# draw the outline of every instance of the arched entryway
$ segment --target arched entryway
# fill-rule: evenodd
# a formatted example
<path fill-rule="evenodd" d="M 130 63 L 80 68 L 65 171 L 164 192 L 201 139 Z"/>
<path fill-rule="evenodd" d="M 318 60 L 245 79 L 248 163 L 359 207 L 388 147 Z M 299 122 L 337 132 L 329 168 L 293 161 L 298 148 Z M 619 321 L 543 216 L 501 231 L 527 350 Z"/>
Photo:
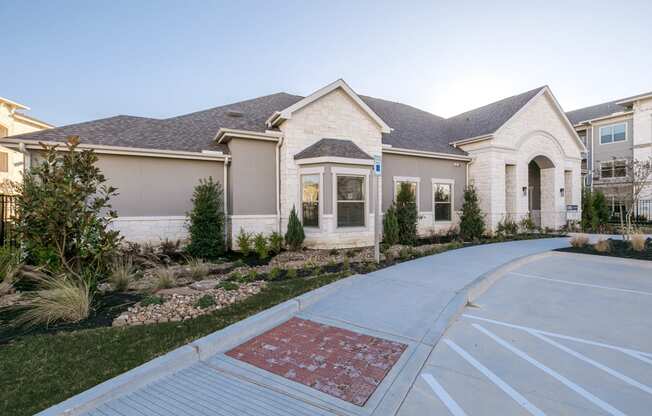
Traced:
<path fill-rule="evenodd" d="M 555 206 L 554 189 L 555 165 L 547 156 L 539 155 L 530 160 L 528 164 L 528 210 L 532 219 L 537 226 L 555 228 L 554 219 Z"/>

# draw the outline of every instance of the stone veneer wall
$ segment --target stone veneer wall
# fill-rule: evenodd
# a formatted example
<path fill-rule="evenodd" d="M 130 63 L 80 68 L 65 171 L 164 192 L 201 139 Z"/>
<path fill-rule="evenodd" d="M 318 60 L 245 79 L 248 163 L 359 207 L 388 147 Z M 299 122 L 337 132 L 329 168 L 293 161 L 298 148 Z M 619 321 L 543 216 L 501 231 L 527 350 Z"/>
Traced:
<path fill-rule="evenodd" d="M 336 89 L 293 114 L 292 118 L 279 125 L 285 137 L 280 153 L 281 181 L 281 230 L 285 232 L 290 211 L 294 205 L 299 208 L 300 201 L 299 188 L 299 166 L 295 163 L 294 155 L 323 138 L 330 138 L 352 140 L 364 151 L 372 156 L 381 154 L 381 129 L 342 89 Z M 373 217 L 370 213 L 367 225 L 363 230 L 357 228 L 354 230 L 338 229 L 307 234 L 306 244 L 311 247 L 329 247 L 336 246 L 343 247 L 368 246 L 373 244 Z M 325 215 L 324 222 L 334 222 Z"/>
<path fill-rule="evenodd" d="M 142 243 L 146 242 L 153 243 L 159 243 L 167 238 L 171 240 L 186 240 L 188 237 L 188 233 L 185 216 L 144 216 L 142 217 L 119 217 L 112 221 L 110 228 L 119 231 L 126 241 L 129 241 Z"/>

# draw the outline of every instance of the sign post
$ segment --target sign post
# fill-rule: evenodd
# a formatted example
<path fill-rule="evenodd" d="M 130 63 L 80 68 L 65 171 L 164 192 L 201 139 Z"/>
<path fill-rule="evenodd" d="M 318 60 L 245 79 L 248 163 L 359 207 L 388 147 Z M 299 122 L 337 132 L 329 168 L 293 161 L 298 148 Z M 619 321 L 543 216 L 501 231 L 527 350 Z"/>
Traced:
<path fill-rule="evenodd" d="M 375 194 L 376 198 L 374 205 L 374 258 L 376 263 L 380 263 L 380 231 L 381 225 L 380 221 L 381 205 L 380 191 L 382 168 L 382 160 L 380 155 L 374 155 L 374 162 L 373 171 L 374 169 L 376 187 Z"/>

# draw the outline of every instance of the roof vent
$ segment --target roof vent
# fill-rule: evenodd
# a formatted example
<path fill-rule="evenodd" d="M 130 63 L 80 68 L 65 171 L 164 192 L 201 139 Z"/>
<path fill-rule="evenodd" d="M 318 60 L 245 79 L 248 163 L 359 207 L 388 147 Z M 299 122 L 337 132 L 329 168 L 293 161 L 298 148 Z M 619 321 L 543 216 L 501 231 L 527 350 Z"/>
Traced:
<path fill-rule="evenodd" d="M 226 114 L 227 116 L 236 118 L 243 117 L 244 114 L 243 113 L 239 111 L 230 110 L 226 112 Z"/>

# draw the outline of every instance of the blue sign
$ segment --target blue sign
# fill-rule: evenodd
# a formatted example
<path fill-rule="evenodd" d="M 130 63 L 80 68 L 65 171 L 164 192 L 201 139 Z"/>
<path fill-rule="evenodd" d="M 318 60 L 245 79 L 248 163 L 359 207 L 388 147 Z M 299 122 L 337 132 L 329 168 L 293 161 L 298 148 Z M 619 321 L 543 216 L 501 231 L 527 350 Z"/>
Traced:
<path fill-rule="evenodd" d="M 382 172 L 382 168 L 381 157 L 376 155 L 375 157 L 374 155 L 374 173 L 378 176 L 380 176 Z"/>

